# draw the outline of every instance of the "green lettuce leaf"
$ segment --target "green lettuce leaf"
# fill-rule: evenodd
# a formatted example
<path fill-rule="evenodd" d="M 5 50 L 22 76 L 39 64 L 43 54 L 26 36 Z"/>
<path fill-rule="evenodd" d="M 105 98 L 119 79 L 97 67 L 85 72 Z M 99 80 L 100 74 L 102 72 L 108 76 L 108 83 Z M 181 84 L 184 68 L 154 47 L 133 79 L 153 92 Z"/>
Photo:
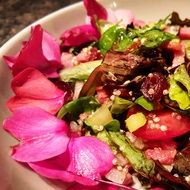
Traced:
<path fill-rule="evenodd" d="M 79 114 L 85 112 L 95 111 L 100 105 L 97 101 L 93 96 L 88 96 L 84 97 L 81 97 L 66 104 L 61 108 L 57 115 L 58 118 L 62 118 L 68 113 L 73 114 L 71 115 L 75 118 L 78 118 Z"/>
<path fill-rule="evenodd" d="M 180 109 L 185 110 L 189 109 L 190 107 L 190 96 L 189 98 L 188 93 L 183 90 L 177 83 L 173 78 L 170 78 L 169 83 L 170 87 L 169 88 L 169 98 L 172 100 L 177 102 L 179 106 Z"/>
<path fill-rule="evenodd" d="M 63 69 L 60 73 L 60 78 L 62 81 L 69 82 L 81 81 L 87 80 L 90 75 L 94 69 L 100 65 L 102 61 L 103 60 L 95 60 L 97 61 L 92 61 L 80 64 L 76 66 L 71 67 L 73 68 Z"/>

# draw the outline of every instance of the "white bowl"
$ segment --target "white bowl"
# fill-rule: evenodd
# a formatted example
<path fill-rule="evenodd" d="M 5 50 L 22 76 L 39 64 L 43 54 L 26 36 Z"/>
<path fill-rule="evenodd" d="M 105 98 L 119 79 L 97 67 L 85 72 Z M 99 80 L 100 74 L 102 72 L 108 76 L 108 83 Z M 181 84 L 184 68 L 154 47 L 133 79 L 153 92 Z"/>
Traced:
<path fill-rule="evenodd" d="M 1 129 L 0 130 L 0 190 L 47 190 L 64 189 L 63 186 L 53 184 L 46 180 L 40 177 L 29 169 L 17 163 L 10 158 L 9 154 L 10 146 L 15 144 L 15 140 L 8 134 Z M 190 0 L 101 0 L 101 3 L 105 6 L 113 9 L 122 8 L 127 8 L 132 10 L 135 14 L 137 19 L 141 19 L 147 21 L 153 21 L 166 16 L 173 11 L 177 11 L 183 18 L 189 16 L 190 8 Z M 86 13 L 81 2 L 73 5 L 66 8 L 61 9 L 47 16 L 32 24 L 33 25 L 37 24 L 41 24 L 45 29 L 58 38 L 63 31 L 68 28 L 75 25 L 79 24 L 84 23 Z M 11 93 L 10 84 L 11 77 L 10 72 L 8 68 L 5 64 L 1 63 L 0 66 L 0 123 L 2 123 L 3 119 L 6 118 L 9 113 L 5 105 L 6 101 L 10 97 Z M 21 46 L 21 42 L 27 38 L 30 31 L 30 26 L 20 32 L 12 38 L 5 44 L 0 48 L 0 62 L 3 62 L 2 57 L 4 55 L 14 55 L 18 51 Z"/>

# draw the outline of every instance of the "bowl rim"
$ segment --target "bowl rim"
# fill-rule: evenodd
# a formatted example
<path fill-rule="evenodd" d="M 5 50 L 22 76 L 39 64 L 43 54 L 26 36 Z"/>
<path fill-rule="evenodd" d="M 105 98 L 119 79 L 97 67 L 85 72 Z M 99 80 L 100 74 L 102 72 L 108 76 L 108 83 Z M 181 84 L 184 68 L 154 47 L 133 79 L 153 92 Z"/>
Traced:
<path fill-rule="evenodd" d="M 79 7 L 83 6 L 83 2 L 81 1 L 74 3 L 54 11 L 42 17 L 28 25 L 22 29 L 5 42 L 0 48 L 0 60 L 2 60 L 4 55 L 8 52 L 11 47 L 19 40 L 17 39 L 23 39 L 23 37 L 27 36 L 27 33 L 28 35 L 31 29 L 31 25 L 32 26 L 39 24 L 42 25 L 46 23 L 49 20 L 53 19 L 53 18 L 58 16 L 63 12 L 69 12 L 73 10 L 71 9 L 81 8 Z"/>

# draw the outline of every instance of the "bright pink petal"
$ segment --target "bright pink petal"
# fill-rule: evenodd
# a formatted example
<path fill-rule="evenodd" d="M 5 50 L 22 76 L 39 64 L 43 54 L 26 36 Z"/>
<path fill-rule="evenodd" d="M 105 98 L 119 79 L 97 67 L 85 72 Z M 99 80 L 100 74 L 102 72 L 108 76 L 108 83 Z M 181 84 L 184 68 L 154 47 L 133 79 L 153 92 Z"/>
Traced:
<path fill-rule="evenodd" d="M 132 23 L 134 19 L 134 15 L 131 10 L 123 9 L 119 9 L 115 11 L 115 15 L 117 19 L 117 21 L 121 21 L 121 24 L 125 26 L 126 26 Z"/>
<path fill-rule="evenodd" d="M 92 17 L 96 17 L 98 19 L 102 19 L 107 20 L 108 15 L 106 9 L 100 4 L 95 0 L 83 0 L 83 2 L 87 12 L 87 15 L 91 17 L 92 19 Z"/>
<path fill-rule="evenodd" d="M 48 134 L 48 128 L 47 131 L 47 135 L 35 137 L 34 139 L 25 141 L 27 140 L 21 142 L 20 145 L 14 147 L 12 153 L 12 158 L 18 161 L 23 162 L 34 162 L 43 160 L 51 158 L 61 154 L 66 151 L 69 140 L 69 137 L 65 135 L 65 133 L 64 132 L 60 132 L 55 134 Z"/>
<path fill-rule="evenodd" d="M 13 79 L 11 85 L 12 88 L 16 95 L 20 96 L 33 98 L 40 99 L 51 99 L 56 98 L 59 96 L 63 96 L 64 93 L 60 90 L 51 82 L 40 72 L 37 70 L 33 68 L 27 68 Z"/>
<path fill-rule="evenodd" d="M 13 80 L 11 85 L 14 92 L 15 92 L 16 96 L 12 98 L 8 101 L 7 105 L 11 111 L 12 111 L 21 106 L 36 106 L 41 108 L 53 114 L 55 114 L 60 108 L 64 103 L 64 98 L 66 94 L 66 92 L 64 92 L 58 88 L 51 82 L 40 72 L 37 70 L 33 68 L 27 68 L 16 76 Z"/>
<path fill-rule="evenodd" d="M 23 140 L 31 140 L 35 138 L 40 138 L 45 136 L 49 134 L 55 134 L 60 132 L 64 132 L 65 134 L 69 134 L 67 123 L 62 120 L 60 120 L 50 114 L 39 108 L 35 107 L 24 107 L 19 109 L 18 109 L 14 112 L 12 116 L 5 120 L 3 125 L 4 129 L 11 133 L 12 135 L 18 139 Z"/>
<path fill-rule="evenodd" d="M 95 190 L 117 190 L 120 189 L 116 186 L 104 184 L 99 184 L 95 186 L 91 187 L 93 186 L 86 186 L 79 184 L 75 184 L 73 185 L 66 190 L 90 190 L 88 189 Z"/>
<path fill-rule="evenodd" d="M 17 59 L 17 56 L 4 56 L 3 58 L 5 63 L 7 63 L 7 65 L 11 68 L 12 68 Z"/>
<path fill-rule="evenodd" d="M 66 169 L 68 165 L 70 160 L 68 152 L 66 150 L 66 152 L 54 158 L 39 162 L 29 163 L 30 167 L 36 172 L 42 176 L 52 179 L 57 179 L 61 180 L 65 182 L 76 182 L 80 183 L 84 185 L 95 185 L 98 183 L 90 179 L 80 176 L 77 175 L 70 172 L 66 171 Z"/>
<path fill-rule="evenodd" d="M 108 145 L 100 141 L 94 137 L 79 137 L 75 138 L 71 138 L 68 146 L 68 150 L 64 153 L 55 158 L 50 159 L 45 161 L 34 163 L 29 163 L 30 166 L 38 173 L 43 176 L 54 179 L 60 179 L 67 182 L 71 182 L 75 181 L 81 184 L 86 185 L 95 185 L 99 182 L 93 180 L 99 179 L 112 168 L 112 161 L 114 157 Z"/>
<path fill-rule="evenodd" d="M 77 26 L 67 30 L 61 35 L 61 40 L 63 41 L 62 46 L 78 46 L 85 43 L 95 41 L 98 39 L 99 35 L 94 27 L 88 24 L 85 25 Z"/>
<path fill-rule="evenodd" d="M 63 104 L 63 99 L 62 97 L 58 97 L 53 99 L 45 100 L 40 100 L 28 98 L 16 96 L 15 96 L 11 98 L 10 98 L 7 103 L 7 107 L 11 110 L 10 111 L 14 112 L 16 109 L 27 106 L 32 107 L 37 107 L 41 108 L 46 111 L 52 114 L 53 114 L 57 113 L 59 109 L 60 109 Z"/>
<path fill-rule="evenodd" d="M 105 175 L 112 167 L 112 161 L 114 157 L 108 145 L 103 142 L 100 141 L 94 137 L 77 137 L 79 138 L 74 138 L 70 140 L 69 147 L 70 156 L 71 160 L 69 165 L 68 167 L 68 171 L 72 172 L 77 174 L 94 180 L 95 179 L 100 179 L 102 175 Z"/>
<path fill-rule="evenodd" d="M 12 57 L 8 57 L 8 56 L 4 57 L 6 62 L 10 65 L 12 65 L 12 71 L 14 76 L 18 74 L 20 72 L 28 67 L 33 67 L 39 70 L 45 74 L 46 76 L 53 77 L 57 75 L 57 70 L 61 67 L 60 60 L 61 56 L 60 54 L 60 50 L 59 46 L 55 40 L 55 39 L 42 29 L 40 25 L 38 25 L 31 29 L 31 35 L 29 41 L 25 42 L 20 52 L 16 58 L 17 59 L 12 59 Z M 12 64 L 9 63 L 12 62 Z"/>

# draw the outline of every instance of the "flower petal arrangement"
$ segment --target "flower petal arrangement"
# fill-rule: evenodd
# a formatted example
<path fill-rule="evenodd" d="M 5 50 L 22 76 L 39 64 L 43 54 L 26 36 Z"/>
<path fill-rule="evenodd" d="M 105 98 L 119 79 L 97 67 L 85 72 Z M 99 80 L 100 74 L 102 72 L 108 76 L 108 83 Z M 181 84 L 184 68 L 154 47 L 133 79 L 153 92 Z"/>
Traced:
<path fill-rule="evenodd" d="M 82 0 L 87 14 L 84 24 L 67 29 L 60 35 L 60 42 L 39 25 L 33 26 L 28 40 L 22 43 L 21 50 L 14 55 L 4 55 L 4 61 L 9 67 L 12 73 L 11 87 L 14 94 L 7 102 L 7 108 L 11 111 L 11 115 L 3 121 L 3 128 L 17 140 L 17 144 L 11 146 L 11 157 L 16 161 L 27 166 L 39 175 L 47 178 L 51 181 L 58 180 L 62 183 L 68 185 L 67 190 L 118 190 L 122 189 L 133 190 L 148 189 L 152 190 L 183 189 L 190 189 L 190 155 L 189 117 L 190 103 L 190 44 L 188 32 L 190 27 L 189 19 L 181 20 L 178 14 L 174 12 L 165 18 L 153 23 L 149 24 L 136 18 L 131 10 L 123 9 L 112 10 L 104 7 L 96 0 Z"/>
<path fill-rule="evenodd" d="M 61 108 L 64 103 L 64 99 L 67 92 L 65 90 L 65 92 L 61 90 L 54 84 L 43 75 L 39 70 L 29 67 L 28 67 L 17 75 L 16 75 L 12 81 L 11 86 L 15 94 L 15 96 L 10 99 L 7 103 L 7 107 L 12 111 L 20 107 L 31 106 L 35 106 L 39 107 L 52 114 L 55 114 Z"/>
<path fill-rule="evenodd" d="M 50 34 L 43 30 L 41 26 L 37 25 L 31 29 L 31 35 L 29 40 L 23 43 L 22 48 L 20 52 L 14 56 L 4 56 L 4 59 L 6 63 L 10 66 L 11 66 L 11 70 L 14 76 L 21 72 L 23 70 L 29 67 L 32 67 L 37 69 L 43 73 L 48 77 L 58 77 L 58 73 L 57 72 L 61 67 L 61 54 L 59 45 L 56 41 Z"/>

